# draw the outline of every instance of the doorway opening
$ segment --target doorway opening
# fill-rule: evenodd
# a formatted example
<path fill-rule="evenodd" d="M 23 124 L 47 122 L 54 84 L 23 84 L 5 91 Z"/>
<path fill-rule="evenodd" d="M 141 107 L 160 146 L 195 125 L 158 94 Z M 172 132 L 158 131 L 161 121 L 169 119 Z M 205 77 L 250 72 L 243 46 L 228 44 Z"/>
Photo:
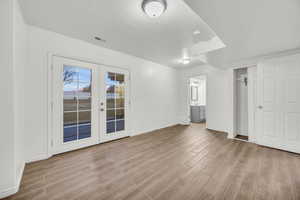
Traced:
<path fill-rule="evenodd" d="M 200 76 L 198 76 L 190 78 L 189 83 L 189 89 L 190 93 L 189 98 L 190 122 L 193 123 L 201 123 L 205 125 L 206 121 L 206 80 L 207 82 L 205 74 Z"/>
<path fill-rule="evenodd" d="M 246 68 L 240 68 L 242 69 L 237 69 L 234 71 L 235 85 L 235 103 L 236 101 L 235 106 L 236 126 L 235 128 L 236 132 L 236 137 L 234 138 L 241 140 L 248 141 L 248 69 Z"/>

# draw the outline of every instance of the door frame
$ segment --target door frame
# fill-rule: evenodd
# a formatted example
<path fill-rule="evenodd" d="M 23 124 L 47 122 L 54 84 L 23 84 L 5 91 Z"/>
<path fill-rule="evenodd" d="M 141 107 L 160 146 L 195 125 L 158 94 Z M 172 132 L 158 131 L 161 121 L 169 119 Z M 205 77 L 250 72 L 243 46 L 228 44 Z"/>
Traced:
<path fill-rule="evenodd" d="M 47 159 L 53 156 L 53 148 L 54 138 L 53 129 L 54 131 L 53 124 L 53 88 L 53 72 L 54 66 L 53 59 L 54 57 L 58 57 L 88 63 L 95 65 L 103 66 L 107 68 L 120 69 L 118 70 L 126 71 L 128 74 L 128 108 L 127 117 L 128 123 L 127 121 L 128 136 L 132 136 L 131 125 L 131 90 L 131 72 L 128 68 L 111 65 L 94 61 L 90 59 L 78 57 L 70 55 L 55 53 L 50 52 L 47 56 L 47 133 L 46 142 L 47 146 L 46 151 L 46 155 L 42 156 L 44 158 L 42 159 Z M 104 143 L 100 141 L 100 131 L 98 131 L 99 137 L 97 144 Z M 95 70 L 98 71 L 100 70 Z"/>
<path fill-rule="evenodd" d="M 190 107 L 191 102 L 190 95 L 191 97 L 190 84 L 190 79 L 193 78 L 200 76 L 205 76 L 206 80 L 206 95 L 205 93 L 206 99 L 206 103 L 205 112 L 208 113 L 208 108 L 207 104 L 208 104 L 207 98 L 208 90 L 208 73 L 202 72 L 204 73 L 195 73 L 197 74 L 187 76 L 184 80 L 185 85 L 185 89 L 187 98 L 185 104 L 184 115 L 184 119 L 182 120 L 182 124 L 185 125 L 189 125 L 191 124 Z M 206 125 L 206 129 L 207 127 L 207 123 L 205 123 Z"/>
<path fill-rule="evenodd" d="M 236 118 L 235 129 L 235 135 L 243 135 L 249 137 L 250 137 L 249 130 L 249 121 L 248 117 L 249 109 L 248 111 L 249 106 L 248 103 L 250 98 L 248 94 L 249 92 L 249 82 L 248 80 L 248 85 L 244 87 L 244 83 L 238 80 L 239 77 L 237 76 L 241 73 L 237 70 L 235 70 L 235 86 L 236 84 L 235 91 L 235 112 L 234 114 L 236 115 L 235 120 Z M 240 123 L 246 123 L 247 127 L 246 130 L 240 130 Z M 248 75 L 249 68 L 239 68 L 245 70 L 246 70 L 246 74 L 249 81 L 249 73 Z M 242 111 L 241 105 L 243 105 L 246 107 L 246 111 L 245 109 L 243 113 Z M 247 117 L 246 120 L 242 120 L 243 115 L 244 116 Z M 241 101 L 243 98 L 246 102 Z M 246 96 L 241 96 L 244 94 Z"/>
<path fill-rule="evenodd" d="M 247 68 L 248 72 L 248 142 L 255 143 L 257 143 L 256 133 L 257 119 L 257 114 L 256 110 L 257 110 L 255 103 L 257 102 L 257 86 L 255 91 L 253 91 L 254 87 L 254 81 L 253 81 L 256 75 L 256 86 L 257 84 L 257 73 L 253 74 L 253 70 L 255 67 L 257 71 L 257 64 L 252 64 L 254 65 L 240 65 L 239 67 L 235 67 L 231 69 L 230 79 L 230 89 L 232 92 L 231 104 L 232 108 L 232 120 L 231 127 L 229 127 L 228 138 L 230 139 L 234 139 L 237 135 L 237 125 L 236 100 L 236 88 L 237 86 L 235 78 L 235 70 L 243 68 Z M 254 100 L 255 94 L 256 92 L 256 102 Z"/>
<path fill-rule="evenodd" d="M 248 141 L 253 143 L 257 143 L 257 130 L 258 114 L 257 110 L 258 96 L 258 89 L 257 84 L 258 86 L 258 80 L 257 65 L 254 66 L 248 67 L 248 138 L 249 136 Z"/>

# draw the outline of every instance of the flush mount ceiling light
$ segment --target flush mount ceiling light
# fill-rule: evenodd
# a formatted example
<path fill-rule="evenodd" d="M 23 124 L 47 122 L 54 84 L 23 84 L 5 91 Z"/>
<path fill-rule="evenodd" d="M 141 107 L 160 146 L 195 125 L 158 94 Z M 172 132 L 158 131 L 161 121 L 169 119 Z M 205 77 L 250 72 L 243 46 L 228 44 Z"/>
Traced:
<path fill-rule="evenodd" d="M 192 33 L 195 35 L 197 35 L 201 33 L 199 30 L 196 30 Z"/>
<path fill-rule="evenodd" d="M 184 58 L 181 60 L 182 64 L 186 65 L 190 63 L 191 61 L 191 59 L 189 58 Z"/>
<path fill-rule="evenodd" d="M 167 8 L 167 4 L 166 0 L 143 0 L 142 4 L 142 8 L 143 10 L 149 17 L 154 18 L 161 16 Z"/>

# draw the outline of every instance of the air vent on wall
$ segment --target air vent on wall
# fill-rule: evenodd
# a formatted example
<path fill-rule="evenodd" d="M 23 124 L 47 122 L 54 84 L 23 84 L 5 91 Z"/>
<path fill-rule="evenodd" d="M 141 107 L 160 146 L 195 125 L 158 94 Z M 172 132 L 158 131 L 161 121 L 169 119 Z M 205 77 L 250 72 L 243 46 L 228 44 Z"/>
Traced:
<path fill-rule="evenodd" d="M 97 36 L 95 36 L 94 39 L 102 42 L 106 42 L 107 41 Z"/>

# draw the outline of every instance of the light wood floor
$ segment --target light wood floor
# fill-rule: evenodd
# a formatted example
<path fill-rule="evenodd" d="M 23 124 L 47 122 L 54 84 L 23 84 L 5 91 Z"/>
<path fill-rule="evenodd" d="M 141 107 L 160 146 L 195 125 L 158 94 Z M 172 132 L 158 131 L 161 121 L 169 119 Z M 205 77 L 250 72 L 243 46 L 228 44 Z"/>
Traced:
<path fill-rule="evenodd" d="M 20 192 L 8 199 L 50 200 L 54 199 L 67 200 L 87 200 L 91 199 L 100 200 L 187 200 L 234 199 L 238 200 L 253 199 L 266 200 L 270 199 L 287 200 L 291 199 L 300 200 L 300 159 L 299 155 L 273 149 L 261 147 L 257 145 L 235 140 L 227 140 L 225 134 L 207 131 L 202 124 L 194 124 L 190 126 L 178 126 L 156 131 L 152 133 L 124 139 L 52 157 L 51 159 L 26 165 Z"/>

